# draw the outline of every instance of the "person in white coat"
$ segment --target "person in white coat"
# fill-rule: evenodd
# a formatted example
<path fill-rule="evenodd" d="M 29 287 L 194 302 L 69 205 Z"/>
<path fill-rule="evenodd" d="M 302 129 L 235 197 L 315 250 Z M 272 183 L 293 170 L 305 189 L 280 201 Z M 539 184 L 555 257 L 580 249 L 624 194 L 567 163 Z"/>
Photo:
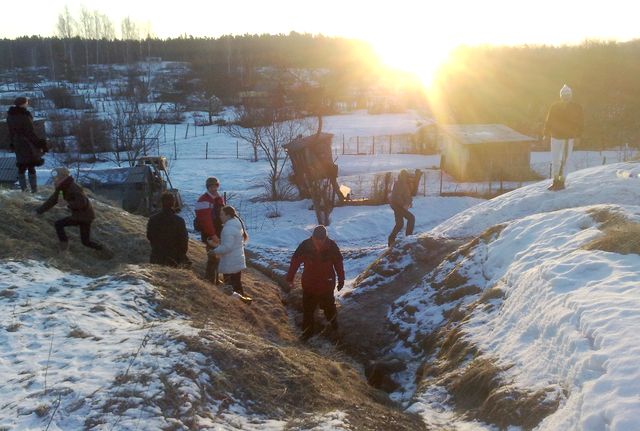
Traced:
<path fill-rule="evenodd" d="M 225 284 L 232 286 L 233 292 L 240 296 L 245 302 L 250 302 L 251 298 L 247 297 L 244 292 L 241 279 L 242 270 L 246 269 L 246 262 L 244 250 L 244 243 L 249 239 L 243 222 L 239 217 L 235 209 L 231 206 L 226 206 L 222 208 L 220 216 L 223 226 L 218 244 L 209 253 L 215 254 L 219 259 L 218 271 L 224 275 Z"/>

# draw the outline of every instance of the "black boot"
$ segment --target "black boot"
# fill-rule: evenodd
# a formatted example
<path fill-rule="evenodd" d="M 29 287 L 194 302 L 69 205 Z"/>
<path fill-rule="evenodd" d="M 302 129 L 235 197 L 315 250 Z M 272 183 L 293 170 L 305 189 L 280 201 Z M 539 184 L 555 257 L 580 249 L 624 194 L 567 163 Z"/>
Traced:
<path fill-rule="evenodd" d="M 27 182 L 26 178 L 24 174 L 18 176 L 18 179 L 21 190 L 24 192 L 27 190 Z"/>
<path fill-rule="evenodd" d="M 31 191 L 31 193 L 36 193 L 37 191 L 37 178 L 35 173 L 33 174 L 30 173 L 29 176 L 29 183 Z"/>

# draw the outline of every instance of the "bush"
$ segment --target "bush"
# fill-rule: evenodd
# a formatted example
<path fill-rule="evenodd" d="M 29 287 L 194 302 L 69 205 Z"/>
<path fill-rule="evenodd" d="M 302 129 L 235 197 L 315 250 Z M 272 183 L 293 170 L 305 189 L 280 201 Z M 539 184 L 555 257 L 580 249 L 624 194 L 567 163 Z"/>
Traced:
<path fill-rule="evenodd" d="M 73 125 L 73 134 L 76 139 L 78 152 L 86 154 L 92 154 L 100 152 L 107 152 L 113 149 L 111 141 L 111 125 L 110 121 L 90 116 L 83 116 Z"/>

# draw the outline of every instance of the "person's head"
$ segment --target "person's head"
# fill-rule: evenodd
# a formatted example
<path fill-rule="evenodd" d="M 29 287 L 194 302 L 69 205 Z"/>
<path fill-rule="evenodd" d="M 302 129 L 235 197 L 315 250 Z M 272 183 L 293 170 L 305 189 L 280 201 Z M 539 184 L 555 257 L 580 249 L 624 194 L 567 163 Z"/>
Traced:
<path fill-rule="evenodd" d="M 572 90 L 568 85 L 564 84 L 560 91 L 560 98 L 564 101 L 569 102 L 572 98 Z"/>
<path fill-rule="evenodd" d="M 19 96 L 21 97 L 17 97 L 14 101 L 14 105 L 18 107 L 26 107 L 28 104 L 29 100 L 27 97 Z"/>
<path fill-rule="evenodd" d="M 168 192 L 164 192 L 161 196 L 161 203 L 162 209 L 173 209 L 175 206 L 175 197 L 172 193 Z"/>
<path fill-rule="evenodd" d="M 220 214 L 220 218 L 223 223 L 225 223 L 229 220 L 235 218 L 239 220 L 242 227 L 243 233 L 243 238 L 246 242 L 249 238 L 242 220 L 239 216 L 235 208 L 228 205 L 223 207 Z"/>
<path fill-rule="evenodd" d="M 314 245 L 318 249 L 323 247 L 326 243 L 328 236 L 326 227 L 322 225 L 319 225 L 314 228 L 311 238 Z"/>
<path fill-rule="evenodd" d="M 51 174 L 52 179 L 53 177 L 54 184 L 56 187 L 60 185 L 64 180 L 70 176 L 70 173 L 68 169 L 64 167 L 60 167 L 52 169 Z"/>
<path fill-rule="evenodd" d="M 403 170 L 400 171 L 398 179 L 404 181 L 408 180 L 409 175 L 408 171 L 403 169 Z"/>
<path fill-rule="evenodd" d="M 206 185 L 206 189 L 211 193 L 215 193 L 217 192 L 220 185 L 219 180 L 215 177 L 208 177 L 205 184 Z"/>

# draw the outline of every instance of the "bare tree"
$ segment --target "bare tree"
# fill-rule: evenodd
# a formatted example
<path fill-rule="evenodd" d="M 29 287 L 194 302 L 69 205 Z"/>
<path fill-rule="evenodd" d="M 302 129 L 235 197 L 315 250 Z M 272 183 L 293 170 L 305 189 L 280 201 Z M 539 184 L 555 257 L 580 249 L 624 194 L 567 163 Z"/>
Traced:
<path fill-rule="evenodd" d="M 261 130 L 265 123 L 262 111 L 256 108 L 243 107 L 235 109 L 235 114 L 233 119 L 226 127 L 227 134 L 231 137 L 247 143 L 253 148 L 253 156 L 252 161 L 257 163 L 260 146 Z"/>
<path fill-rule="evenodd" d="M 146 113 L 140 110 L 138 104 L 134 102 L 117 102 L 110 116 L 110 120 L 112 125 L 112 134 L 115 141 L 115 147 L 112 160 L 120 166 L 122 162 L 128 162 L 129 166 L 134 166 L 139 158 L 150 153 L 154 144 L 157 143 L 160 129 L 156 127 L 152 122 L 152 117 Z M 126 156 L 126 160 L 122 158 L 122 152 Z"/>
<path fill-rule="evenodd" d="M 64 42 L 64 47 L 69 59 L 69 63 L 73 64 L 73 51 L 71 45 L 71 39 L 74 37 L 76 29 L 76 22 L 69 10 L 68 6 L 65 6 L 63 12 L 59 14 L 56 29 L 59 36 Z"/>
<path fill-rule="evenodd" d="M 95 32 L 94 17 L 92 12 L 88 10 L 85 6 L 81 7 L 79 23 L 78 27 L 80 36 L 83 39 L 85 51 L 85 61 L 86 75 L 89 76 L 89 44 L 91 39 L 97 39 Z"/>
<path fill-rule="evenodd" d="M 131 18 L 127 16 L 122 20 L 121 25 L 121 38 L 125 41 L 126 57 L 127 63 L 131 63 L 130 52 L 130 45 L 131 41 L 135 41 L 139 40 L 139 30 L 137 25 Z"/>
<path fill-rule="evenodd" d="M 281 196 L 282 189 L 279 186 L 282 174 L 288 160 L 288 154 L 285 150 L 284 146 L 298 137 L 308 134 L 318 126 L 312 118 L 303 118 L 280 121 L 276 118 L 271 123 L 261 128 L 260 132 L 259 145 L 269 164 L 270 168 L 267 180 L 269 191 L 269 199 L 274 201 L 283 199 L 286 196 Z"/>

